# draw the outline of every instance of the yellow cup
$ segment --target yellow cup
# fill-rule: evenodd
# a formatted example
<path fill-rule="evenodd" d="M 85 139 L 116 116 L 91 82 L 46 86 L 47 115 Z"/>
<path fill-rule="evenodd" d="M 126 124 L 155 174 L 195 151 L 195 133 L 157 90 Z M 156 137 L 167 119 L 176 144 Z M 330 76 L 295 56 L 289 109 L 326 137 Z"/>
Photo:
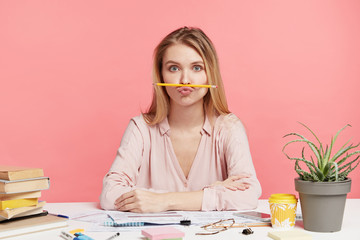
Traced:
<path fill-rule="evenodd" d="M 271 219 L 272 227 L 280 230 L 284 230 L 293 228 L 295 225 L 296 216 L 297 198 L 292 194 L 272 194 L 269 199 L 270 210 L 271 214 Z"/>

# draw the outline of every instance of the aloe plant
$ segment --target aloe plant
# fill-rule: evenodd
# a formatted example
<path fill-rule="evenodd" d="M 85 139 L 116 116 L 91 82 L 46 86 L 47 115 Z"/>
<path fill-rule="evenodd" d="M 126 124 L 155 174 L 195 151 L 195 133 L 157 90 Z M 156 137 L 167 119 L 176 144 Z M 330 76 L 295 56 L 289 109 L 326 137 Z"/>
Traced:
<path fill-rule="evenodd" d="M 295 161 L 295 169 L 301 180 L 320 182 L 341 181 L 346 179 L 349 173 L 353 171 L 360 163 L 360 151 L 354 151 L 360 144 L 354 145 L 349 143 L 350 140 L 345 143 L 338 151 L 331 155 L 335 141 L 340 133 L 342 131 L 347 127 L 352 127 L 348 124 L 339 130 L 334 137 L 331 138 L 330 146 L 326 145 L 325 149 L 322 143 L 312 130 L 304 124 L 300 123 L 303 126 L 315 137 L 317 144 L 309 140 L 303 136 L 297 133 L 290 133 L 285 135 L 284 137 L 297 136 L 297 139 L 287 142 L 284 146 L 282 150 L 287 158 Z M 290 157 L 285 151 L 287 146 L 294 143 L 303 143 L 311 149 L 310 159 L 305 157 L 305 147 L 302 148 L 301 157 Z M 304 162 L 308 170 L 305 170 L 300 166 L 300 162 Z M 353 161 L 349 159 L 354 158 Z M 315 156 L 315 161 L 313 157 L 313 156 Z"/>

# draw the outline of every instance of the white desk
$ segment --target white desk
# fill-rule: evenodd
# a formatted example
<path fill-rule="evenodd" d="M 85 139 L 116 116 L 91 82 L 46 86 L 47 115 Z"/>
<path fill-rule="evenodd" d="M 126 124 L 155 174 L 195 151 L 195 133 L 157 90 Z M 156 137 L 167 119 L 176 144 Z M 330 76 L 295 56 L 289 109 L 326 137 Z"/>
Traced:
<path fill-rule="evenodd" d="M 334 233 L 324 233 L 306 232 L 312 235 L 314 240 L 331 240 L 335 239 L 346 240 L 360 240 L 360 222 L 359 218 L 360 214 L 360 199 L 347 199 L 344 216 L 342 230 Z M 199 232 L 200 228 L 196 226 L 182 227 L 185 234 L 185 239 L 205 240 L 224 239 L 246 239 L 250 240 L 257 239 L 266 240 L 271 238 L 267 237 L 267 233 L 274 230 L 270 227 L 261 227 L 251 228 L 254 230 L 254 234 L 245 236 L 241 234 L 242 229 L 238 228 L 230 229 L 215 235 L 199 236 L 194 233 Z M 78 228 L 86 229 L 88 223 L 70 220 L 67 228 L 51 230 L 14 237 L 5 239 L 10 240 L 64 240 L 60 236 L 60 231 L 62 230 L 69 231 Z M 93 210 L 98 208 L 98 203 L 90 203 L 47 203 L 44 209 L 54 213 L 69 214 L 79 212 L 79 213 Z M 121 235 L 116 240 L 124 239 L 131 240 L 131 239 L 144 240 L 144 239 L 140 231 L 138 232 L 121 232 Z M 85 234 L 97 240 L 103 240 L 115 234 L 113 232 L 85 232 Z M 269 209 L 267 200 L 261 200 L 257 210 L 269 213 Z M 301 226 L 302 222 L 298 221 L 296 228 L 302 228 Z"/>

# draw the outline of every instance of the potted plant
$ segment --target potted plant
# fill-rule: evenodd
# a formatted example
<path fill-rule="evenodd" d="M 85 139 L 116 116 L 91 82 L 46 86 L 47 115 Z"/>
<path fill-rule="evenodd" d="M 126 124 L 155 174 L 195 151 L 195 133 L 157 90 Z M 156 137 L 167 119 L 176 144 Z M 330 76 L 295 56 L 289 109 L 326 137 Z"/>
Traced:
<path fill-rule="evenodd" d="M 339 134 L 347 127 L 352 127 L 348 124 L 339 130 L 331 140 L 330 145 L 324 145 L 310 128 L 304 124 L 299 123 L 309 131 L 314 138 L 314 142 L 297 133 L 286 134 L 284 137 L 296 136 L 296 139 L 290 141 L 285 144 L 282 150 L 287 158 L 295 161 L 295 170 L 299 176 L 295 181 L 295 188 L 299 193 L 302 215 L 303 217 L 304 229 L 317 232 L 333 232 L 340 231 L 341 228 L 347 193 L 351 190 L 351 180 L 348 176 L 359 164 L 360 151 L 354 151 L 360 144 L 355 145 L 351 144 L 347 141 L 338 151 L 332 154 L 334 144 Z M 304 143 L 299 157 L 290 157 L 285 151 L 286 147 L 295 143 L 299 144 Z M 310 150 L 309 157 L 305 153 L 305 149 Z"/>

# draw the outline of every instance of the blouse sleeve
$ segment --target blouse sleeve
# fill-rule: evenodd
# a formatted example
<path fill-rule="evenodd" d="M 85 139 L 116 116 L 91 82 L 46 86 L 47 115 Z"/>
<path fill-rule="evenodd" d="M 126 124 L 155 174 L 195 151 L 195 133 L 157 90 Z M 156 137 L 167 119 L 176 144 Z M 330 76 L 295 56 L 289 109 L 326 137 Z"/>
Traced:
<path fill-rule="evenodd" d="M 135 188 L 136 180 L 138 173 L 139 169 L 141 165 L 144 142 L 139 127 L 133 119 L 132 119 L 126 129 L 122 138 L 121 143 L 119 148 L 115 159 L 109 171 L 105 176 L 103 180 L 103 186 L 102 191 L 100 197 L 100 204 L 102 208 L 108 210 L 112 210 L 115 208 L 114 204 L 115 200 L 123 194 L 132 190 Z"/>
<path fill-rule="evenodd" d="M 241 181 L 249 183 L 250 187 L 243 191 L 239 190 L 233 191 L 221 186 L 211 187 L 204 188 L 204 197 L 202 206 L 202 210 L 206 211 L 217 210 L 242 210 L 255 209 L 258 203 L 258 199 L 261 195 L 261 187 L 256 175 L 250 152 L 248 141 L 244 127 L 239 119 L 233 114 L 221 130 L 219 140 L 221 147 L 223 150 L 227 168 L 227 177 L 243 174 L 249 174 L 252 176 Z"/>

